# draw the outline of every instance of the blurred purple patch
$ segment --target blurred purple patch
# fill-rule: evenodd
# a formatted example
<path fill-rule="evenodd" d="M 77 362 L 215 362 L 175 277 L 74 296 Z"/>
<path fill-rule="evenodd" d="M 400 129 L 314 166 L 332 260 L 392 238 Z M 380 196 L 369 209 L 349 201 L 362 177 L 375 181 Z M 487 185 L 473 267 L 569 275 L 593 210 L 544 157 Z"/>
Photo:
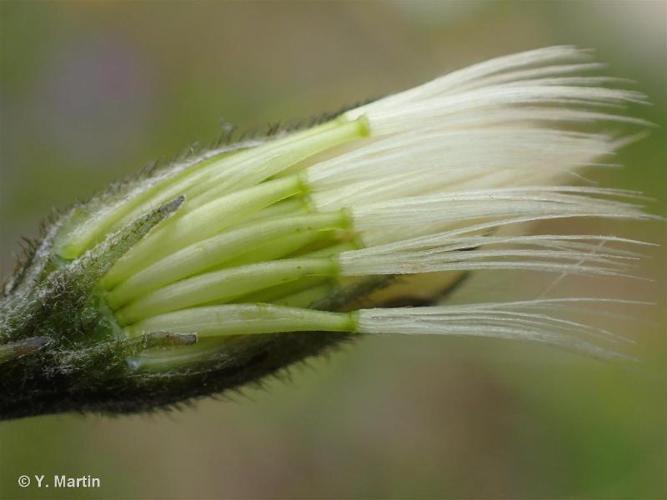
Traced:
<path fill-rule="evenodd" d="M 147 121 L 151 115 L 156 102 L 150 61 L 135 47 L 118 38 L 110 37 L 99 37 L 92 39 L 77 39 L 55 48 L 49 64 L 44 67 L 41 77 L 42 88 L 37 90 L 37 112 L 41 114 L 44 128 L 40 131 L 40 135 L 53 141 L 53 145 L 75 161 L 89 164 L 91 168 L 99 167 L 110 161 L 123 158 L 141 142 Z"/>

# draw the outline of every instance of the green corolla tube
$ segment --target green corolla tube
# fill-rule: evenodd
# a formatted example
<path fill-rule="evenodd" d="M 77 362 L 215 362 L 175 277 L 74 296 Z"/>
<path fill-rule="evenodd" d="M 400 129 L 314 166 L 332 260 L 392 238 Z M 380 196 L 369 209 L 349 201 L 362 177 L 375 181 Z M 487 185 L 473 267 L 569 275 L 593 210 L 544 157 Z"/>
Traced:
<path fill-rule="evenodd" d="M 515 271 L 614 276 L 630 275 L 641 243 L 612 235 L 530 234 L 534 221 L 588 217 L 634 220 L 648 218 L 625 191 L 575 185 L 580 168 L 601 164 L 626 141 L 590 129 L 607 129 L 609 124 L 637 127 L 644 123 L 614 113 L 623 104 L 645 101 L 641 94 L 613 87 L 614 80 L 590 75 L 599 65 L 590 61 L 588 52 L 569 47 L 553 47 L 499 58 L 446 75 L 423 85 L 349 110 L 309 128 L 276 134 L 262 140 L 225 146 L 117 185 L 51 220 L 6 284 L 0 304 L 0 419 L 69 411 L 119 413 L 155 410 L 242 386 L 362 335 L 407 334 L 471 335 L 543 342 L 603 357 L 623 356 L 622 340 L 602 330 L 553 315 L 568 304 L 605 301 L 599 297 L 530 298 L 516 302 L 449 305 L 442 301 L 469 271 L 506 270 L 509 284 Z"/>

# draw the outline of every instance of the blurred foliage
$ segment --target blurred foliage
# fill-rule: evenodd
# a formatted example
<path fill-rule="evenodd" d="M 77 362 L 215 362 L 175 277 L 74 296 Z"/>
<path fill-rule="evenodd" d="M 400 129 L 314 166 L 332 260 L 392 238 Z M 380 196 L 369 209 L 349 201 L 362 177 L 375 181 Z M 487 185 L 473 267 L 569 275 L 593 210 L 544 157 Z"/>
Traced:
<path fill-rule="evenodd" d="M 635 318 L 630 321 L 607 320 L 637 341 L 646 361 L 635 369 L 601 364 L 593 360 L 537 347 L 468 339 L 400 338 L 368 339 L 306 369 L 294 369 L 292 383 L 268 381 L 266 393 L 252 388 L 232 401 L 207 401 L 177 414 L 119 418 L 56 416 L 0 423 L 0 498 L 667 498 L 667 420 L 665 306 L 667 273 L 664 248 L 655 250 L 642 270 L 654 283 L 564 280 L 557 291 L 563 294 L 608 294 L 657 302 L 657 307 L 619 311 Z M 658 125 L 647 138 L 627 148 L 618 159 L 628 167 L 594 174 L 605 185 L 641 190 L 654 199 L 650 210 L 667 215 L 666 123 L 667 111 L 667 5 L 664 1 L 532 2 L 407 0 L 378 2 L 0 2 L 0 265 L 5 275 L 11 267 L 19 235 L 34 236 L 38 220 L 54 207 L 61 207 L 156 159 L 169 159 L 197 141 L 213 141 L 226 121 L 249 129 L 280 120 L 298 119 L 414 85 L 443 72 L 501 54 L 560 43 L 595 48 L 613 75 L 629 77 L 655 104 L 630 111 Z M 457 300 L 493 293 L 520 296 L 549 286 L 548 278 L 478 275 Z M 18 474 L 93 474 L 102 478 L 102 490 L 21 490 L 15 485 Z M 625 235 L 659 243 L 667 242 L 663 223 L 620 228 Z M 607 231 L 606 226 L 589 226 L 588 230 Z"/>

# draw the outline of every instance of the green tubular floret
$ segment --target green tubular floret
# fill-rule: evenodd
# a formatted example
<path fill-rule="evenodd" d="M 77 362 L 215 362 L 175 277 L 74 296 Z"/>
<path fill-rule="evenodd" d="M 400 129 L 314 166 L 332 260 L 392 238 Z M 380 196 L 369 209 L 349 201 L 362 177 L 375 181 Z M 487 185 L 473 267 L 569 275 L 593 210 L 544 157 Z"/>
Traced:
<path fill-rule="evenodd" d="M 324 229 L 320 230 L 310 230 L 268 240 L 257 244 L 252 250 L 237 257 L 224 262 L 221 267 L 226 268 L 269 261 L 285 257 L 315 243 L 335 231 L 334 229 Z"/>
<path fill-rule="evenodd" d="M 152 317 L 129 326 L 125 328 L 126 333 L 132 337 L 156 331 L 167 331 L 179 333 L 196 333 L 201 337 L 211 337 L 276 333 L 323 331 L 328 332 L 355 333 L 357 326 L 356 316 L 352 313 L 341 313 L 263 304 L 234 304 L 186 309 Z"/>
<path fill-rule="evenodd" d="M 112 286 L 119 283 L 128 277 L 140 271 L 148 265 L 189 245 L 213 236 L 225 229 L 243 221 L 259 210 L 303 191 L 302 183 L 298 176 L 267 182 L 251 188 L 222 197 L 170 221 L 155 230 L 118 261 L 105 277 L 104 286 Z"/>
<path fill-rule="evenodd" d="M 55 253 L 60 257 L 67 260 L 75 259 L 100 241 L 110 232 L 135 219 L 143 213 L 163 203 L 182 195 L 183 189 L 167 190 L 166 187 L 198 178 L 199 171 L 207 167 L 231 153 L 226 151 L 170 174 L 149 185 L 150 180 L 142 183 L 123 198 L 88 215 L 84 221 L 77 220 L 77 224 L 63 229 L 54 242 Z"/>
<path fill-rule="evenodd" d="M 256 223 L 229 231 L 187 247 L 149 266 L 133 275 L 109 292 L 107 298 L 115 307 L 119 307 L 157 288 L 221 265 L 243 255 L 250 258 L 256 246 L 300 234 L 316 234 L 324 230 L 337 229 L 346 229 L 350 219 L 343 211 L 277 219 Z M 109 284 L 106 278 L 100 283 L 106 288 Z"/>
<path fill-rule="evenodd" d="M 288 298 L 306 293 L 312 289 L 325 287 L 331 289 L 333 286 L 331 278 L 322 276 L 308 276 L 297 281 L 271 287 L 239 298 L 238 302 L 247 303 L 270 303 L 288 305 Z M 306 307 L 300 305 L 297 307 Z"/>
<path fill-rule="evenodd" d="M 330 283 L 324 283 L 317 286 L 312 286 L 295 293 L 277 299 L 272 303 L 279 305 L 290 307 L 308 307 L 317 301 L 322 299 L 328 295 L 335 287 Z"/>
<path fill-rule="evenodd" d="M 308 158 L 342 144 L 365 137 L 366 133 L 363 119 L 352 121 L 341 118 L 310 130 L 311 134 L 299 139 L 295 137 L 285 142 L 279 151 L 275 151 L 273 155 L 266 155 L 262 157 L 250 158 L 246 166 L 240 167 L 236 164 L 233 169 L 219 172 L 216 176 L 212 176 L 205 182 L 199 183 L 188 192 L 191 200 L 192 207 L 199 207 L 221 196 L 238 189 L 246 187 L 282 173 L 288 169 L 292 169 Z M 261 164 L 261 168 L 256 167 Z"/>
<path fill-rule="evenodd" d="M 201 339 L 194 345 L 152 349 L 148 349 L 142 352 L 138 356 L 127 359 L 127 364 L 133 371 L 142 370 L 157 372 L 165 372 L 183 367 L 190 367 L 199 365 L 206 361 L 215 360 L 215 356 L 225 349 L 225 343 L 227 339 L 223 338 L 208 337 L 210 338 Z"/>
<path fill-rule="evenodd" d="M 301 307 L 307 306 L 326 295 L 325 291 L 331 290 L 337 280 L 340 269 L 337 259 L 331 259 L 337 256 L 340 252 L 357 248 L 353 242 L 346 242 L 327 246 L 318 250 L 308 252 L 298 257 L 313 259 L 327 258 L 335 268 L 335 275 L 305 276 L 298 280 L 263 288 L 258 291 L 239 297 L 237 302 L 254 303 L 271 303 Z"/>
<path fill-rule="evenodd" d="M 368 126 L 363 118 L 352 121 L 342 116 L 335 120 L 255 147 L 234 152 L 222 152 L 150 184 L 139 186 L 122 199 L 97 211 L 59 237 L 56 243 L 56 252 L 60 257 L 70 260 L 79 256 L 103 239 L 107 233 L 126 224 L 150 209 L 178 196 L 185 195 L 189 201 L 184 212 L 200 207 L 215 199 L 235 191 L 253 186 L 315 155 L 339 145 L 368 136 Z"/>
<path fill-rule="evenodd" d="M 117 312 L 116 317 L 121 324 L 130 324 L 154 315 L 212 302 L 221 303 L 228 302 L 245 294 L 276 285 L 297 281 L 308 276 L 334 277 L 338 271 L 337 263 L 331 259 L 323 258 L 315 259 L 297 258 L 266 262 L 220 270 L 199 275 L 159 289 L 140 298 Z"/>
<path fill-rule="evenodd" d="M 248 219 L 245 223 L 253 222 L 257 220 L 265 220 L 272 218 L 290 215 L 304 215 L 310 212 L 309 204 L 306 198 L 298 195 L 272 205 L 258 212 Z"/>

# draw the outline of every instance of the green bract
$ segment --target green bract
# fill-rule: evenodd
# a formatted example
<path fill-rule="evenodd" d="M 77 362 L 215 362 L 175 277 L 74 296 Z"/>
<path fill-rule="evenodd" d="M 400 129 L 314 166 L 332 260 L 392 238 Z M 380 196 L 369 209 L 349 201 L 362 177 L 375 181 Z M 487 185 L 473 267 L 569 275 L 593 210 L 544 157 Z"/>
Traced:
<path fill-rule="evenodd" d="M 341 340 L 338 335 L 320 335 L 314 343 L 297 334 L 276 349 L 277 340 L 267 336 L 242 339 L 238 335 L 278 331 L 291 332 L 326 330 L 353 333 L 354 316 L 304 308 L 319 301 L 322 309 L 341 310 L 367 289 L 357 286 L 341 287 L 333 294 L 339 271 L 332 257 L 338 250 L 354 247 L 349 216 L 343 211 L 319 213 L 308 205 L 308 187 L 301 175 L 288 171 L 312 156 L 369 135 L 365 121 L 340 119 L 250 147 L 234 147 L 158 172 L 149 178 L 130 182 L 62 215 L 49 229 L 23 267 L 6 286 L 1 313 L 0 369 L 5 381 L 21 376 L 25 383 L 20 387 L 4 386 L 0 412 L 4 418 L 67 410 L 133 411 L 168 405 L 197 395 L 236 386 L 258 378 Z M 255 304 L 231 305 L 205 316 L 206 308 L 173 313 L 193 305 L 239 303 L 256 294 Z M 261 303 L 260 294 L 268 294 L 279 307 Z"/>

